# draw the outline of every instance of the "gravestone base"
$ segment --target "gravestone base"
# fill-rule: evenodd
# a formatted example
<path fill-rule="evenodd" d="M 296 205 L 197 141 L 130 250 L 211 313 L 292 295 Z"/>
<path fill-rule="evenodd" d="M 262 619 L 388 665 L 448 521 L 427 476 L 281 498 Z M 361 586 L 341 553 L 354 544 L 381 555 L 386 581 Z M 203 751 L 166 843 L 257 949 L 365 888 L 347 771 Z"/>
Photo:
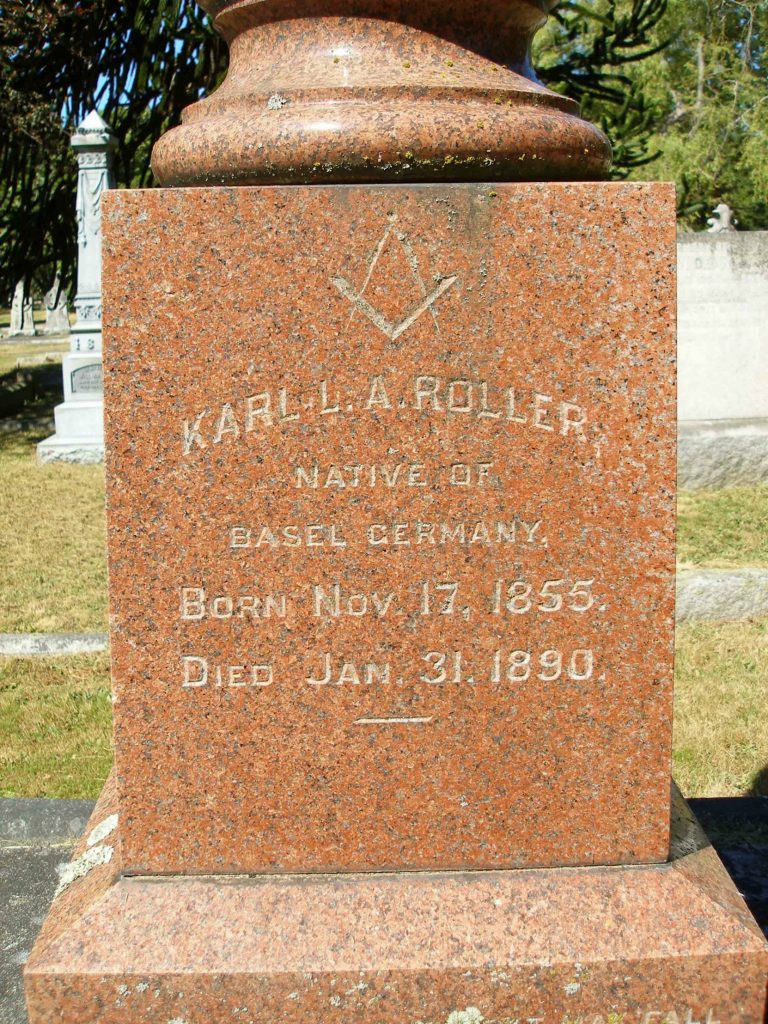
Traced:
<path fill-rule="evenodd" d="M 102 463 L 104 458 L 103 421 L 103 398 L 88 400 L 68 400 L 56 407 L 54 411 L 56 430 L 55 434 L 40 443 L 37 449 L 38 462 L 42 464 L 57 461 L 83 464 Z"/>
<path fill-rule="evenodd" d="M 711 489 L 739 486 L 755 486 L 768 483 L 768 418 L 683 421 L 678 426 L 678 486 L 688 489 Z"/>
<path fill-rule="evenodd" d="M 76 324 L 72 340 L 73 350 L 62 358 L 62 368 L 64 401 L 54 409 L 55 434 L 38 444 L 38 463 L 43 464 L 49 462 L 66 462 L 84 464 L 102 463 L 104 459 L 104 426 L 103 371 L 100 324 L 99 320 L 95 330 L 84 329 L 82 324 Z"/>
<path fill-rule="evenodd" d="M 511 871 L 234 876 L 121 877 L 118 827 L 111 828 L 117 806 L 114 783 L 109 781 L 73 861 L 74 880 L 58 896 L 24 971 L 30 1024 L 58 1021 L 109 1024 L 316 1021 L 342 1024 L 482 1024 L 663 1024 L 762 1024 L 768 957 L 763 936 L 711 846 L 682 799 L 674 799 L 671 861 L 653 866 L 564 868 Z"/>

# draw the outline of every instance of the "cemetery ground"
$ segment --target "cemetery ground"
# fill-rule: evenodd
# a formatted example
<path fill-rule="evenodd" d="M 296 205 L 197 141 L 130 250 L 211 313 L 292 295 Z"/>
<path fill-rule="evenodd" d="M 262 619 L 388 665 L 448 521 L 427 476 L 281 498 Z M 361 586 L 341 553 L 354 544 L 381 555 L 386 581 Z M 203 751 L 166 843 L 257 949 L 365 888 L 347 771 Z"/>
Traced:
<path fill-rule="evenodd" d="M 52 412 L 53 404 L 61 398 L 61 358 L 69 348 L 69 342 L 61 336 L 39 336 L 33 339 L 4 339 L 3 315 L 0 310 L 0 433 L 6 434 L 23 425 L 39 424 L 47 428 Z"/>
<path fill-rule="evenodd" d="M 0 377 L 4 377 L 18 368 L 18 363 L 29 364 L 31 369 L 35 362 L 39 365 L 61 363 L 61 354 L 68 350 L 69 345 L 66 341 L 62 342 L 40 338 L 33 342 L 24 341 L 7 343 L 0 346 Z"/>
<path fill-rule="evenodd" d="M 0 633 L 105 632 L 107 627 L 103 468 L 97 466 L 35 465 L 35 446 L 51 429 L 0 431 L 0 535 L 2 542 L 0 589 Z M 674 774 L 687 797 L 768 793 L 768 670 L 768 619 L 723 623 L 682 623 L 677 627 Z M 0 659 L 0 796 L 96 798 L 111 765 L 111 710 L 108 655 L 89 655 Z M 681 493 L 678 557 L 681 565 L 713 568 L 768 567 L 768 486 L 705 492 Z M 47 396 L 36 410 L 48 415 L 57 396 Z"/>

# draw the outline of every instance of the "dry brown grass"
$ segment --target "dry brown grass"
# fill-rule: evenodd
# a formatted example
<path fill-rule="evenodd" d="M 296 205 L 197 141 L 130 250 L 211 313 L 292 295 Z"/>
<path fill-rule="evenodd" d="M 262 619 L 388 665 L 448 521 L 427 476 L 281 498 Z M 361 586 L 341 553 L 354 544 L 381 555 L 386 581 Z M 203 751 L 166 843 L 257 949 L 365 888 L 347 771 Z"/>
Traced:
<path fill-rule="evenodd" d="M 676 680 L 674 746 L 674 774 L 685 796 L 723 796 L 758 792 L 768 796 L 768 620 L 722 624 L 698 623 L 678 626 L 676 641 Z"/>

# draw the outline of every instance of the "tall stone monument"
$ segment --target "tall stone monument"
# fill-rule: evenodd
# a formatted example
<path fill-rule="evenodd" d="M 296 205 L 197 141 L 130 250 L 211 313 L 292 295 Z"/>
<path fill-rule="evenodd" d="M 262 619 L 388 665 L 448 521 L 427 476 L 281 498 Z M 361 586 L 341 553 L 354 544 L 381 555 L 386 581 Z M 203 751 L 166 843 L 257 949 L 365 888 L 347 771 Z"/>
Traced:
<path fill-rule="evenodd" d="M 54 410 L 56 433 L 38 446 L 38 461 L 101 462 L 104 452 L 103 407 L 101 264 L 102 260 L 102 199 L 104 192 L 114 186 L 111 165 L 116 139 L 111 129 L 96 111 L 91 111 L 72 138 L 72 146 L 77 152 L 79 167 L 76 209 L 78 232 L 77 292 L 75 301 L 76 321 L 72 329 L 69 352 L 63 359 L 64 402 Z"/>
<path fill-rule="evenodd" d="M 674 553 L 674 189 L 668 184 L 608 183 L 609 145 L 568 100 L 544 90 L 529 68 L 529 44 L 549 5 L 520 0 L 501 3 L 206 0 L 233 58 L 228 80 L 155 147 L 154 167 L 163 189 L 109 194 L 105 204 L 105 388 L 116 767 L 25 971 L 30 1020 L 111 1024 L 306 1021 L 339 1024 L 707 1024 L 763 1021 L 767 959 L 763 936 L 684 803 L 670 800 Z"/>

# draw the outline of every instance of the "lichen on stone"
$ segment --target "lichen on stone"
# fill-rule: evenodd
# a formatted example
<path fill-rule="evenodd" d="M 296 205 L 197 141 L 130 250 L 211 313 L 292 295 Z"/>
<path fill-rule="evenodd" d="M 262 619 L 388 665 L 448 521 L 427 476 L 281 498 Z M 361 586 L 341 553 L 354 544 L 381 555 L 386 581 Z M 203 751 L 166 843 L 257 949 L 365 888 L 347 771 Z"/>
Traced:
<path fill-rule="evenodd" d="M 445 1024 L 483 1024 L 484 1018 L 480 1010 L 475 1007 L 468 1007 L 464 1010 L 455 1010 L 450 1013 Z"/>

